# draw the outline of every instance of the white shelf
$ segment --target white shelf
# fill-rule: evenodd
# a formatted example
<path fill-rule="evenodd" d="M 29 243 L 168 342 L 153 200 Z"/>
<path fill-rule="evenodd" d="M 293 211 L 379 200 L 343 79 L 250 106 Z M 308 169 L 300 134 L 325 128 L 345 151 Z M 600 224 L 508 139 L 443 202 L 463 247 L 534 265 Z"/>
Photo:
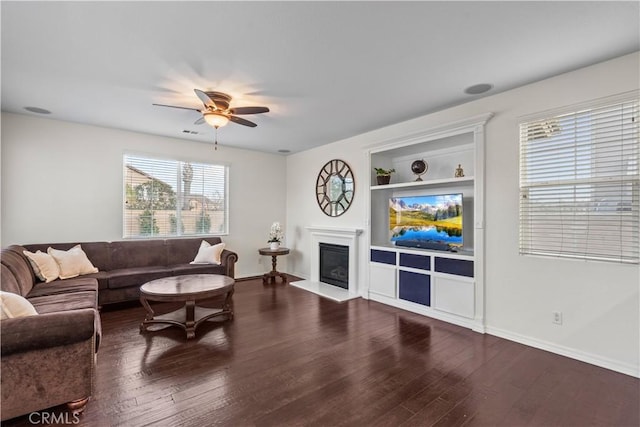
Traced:
<path fill-rule="evenodd" d="M 474 176 L 466 176 L 459 178 L 450 178 L 431 180 L 396 183 L 384 185 L 372 185 L 370 188 L 371 191 L 378 190 L 405 188 L 423 187 L 442 186 L 450 184 L 470 183 L 474 182 Z"/>

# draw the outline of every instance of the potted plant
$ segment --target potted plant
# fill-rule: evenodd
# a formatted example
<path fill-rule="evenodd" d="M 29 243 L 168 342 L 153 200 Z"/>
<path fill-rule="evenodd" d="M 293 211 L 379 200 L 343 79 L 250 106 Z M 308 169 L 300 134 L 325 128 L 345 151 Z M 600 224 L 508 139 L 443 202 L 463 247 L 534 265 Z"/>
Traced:
<path fill-rule="evenodd" d="M 276 250 L 278 249 L 283 238 L 283 232 L 281 226 L 279 222 L 274 222 L 271 227 L 270 230 L 269 238 L 268 242 L 271 250 Z"/>
<path fill-rule="evenodd" d="M 389 184 L 392 172 L 393 173 L 395 173 L 395 169 L 387 169 L 374 167 L 375 173 L 376 171 L 377 184 L 380 185 L 384 185 Z"/>

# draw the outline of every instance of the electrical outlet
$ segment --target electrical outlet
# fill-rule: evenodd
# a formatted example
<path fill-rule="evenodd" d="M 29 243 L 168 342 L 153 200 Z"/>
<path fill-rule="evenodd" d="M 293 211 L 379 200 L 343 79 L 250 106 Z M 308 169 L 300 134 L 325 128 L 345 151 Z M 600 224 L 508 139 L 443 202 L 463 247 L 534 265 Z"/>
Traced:
<path fill-rule="evenodd" d="M 553 316 L 552 322 L 555 324 L 561 325 L 562 323 L 562 312 L 555 311 L 557 312 L 552 312 Z"/>

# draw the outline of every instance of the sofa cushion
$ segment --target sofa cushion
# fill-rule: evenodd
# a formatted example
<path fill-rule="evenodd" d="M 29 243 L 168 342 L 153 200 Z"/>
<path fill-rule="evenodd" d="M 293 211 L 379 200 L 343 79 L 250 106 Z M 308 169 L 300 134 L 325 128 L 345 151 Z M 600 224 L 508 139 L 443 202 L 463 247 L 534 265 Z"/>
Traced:
<path fill-rule="evenodd" d="M 109 272 L 108 285 L 109 289 L 115 289 L 134 286 L 138 287 L 147 282 L 164 277 L 171 276 L 172 272 L 168 267 L 158 266 L 154 267 L 142 267 L 113 270 Z"/>
<path fill-rule="evenodd" d="M 221 238 L 217 237 L 211 237 L 204 239 L 192 238 L 170 239 L 166 240 L 167 263 L 166 265 L 186 264 L 194 260 L 200 248 L 202 241 L 206 241 L 209 245 L 214 245 L 222 243 Z"/>
<path fill-rule="evenodd" d="M 111 270 L 144 267 L 167 266 L 165 244 L 164 240 L 146 240 L 144 241 L 125 241 L 111 242 L 110 246 L 111 252 L 111 261 L 112 265 Z"/>
<path fill-rule="evenodd" d="M 82 242 L 81 246 L 87 257 L 95 267 L 101 271 L 111 269 L 110 254 L 110 246 L 109 242 Z M 24 248 L 32 252 L 39 250 L 46 252 L 49 246 L 59 250 L 68 250 L 77 245 L 79 243 L 75 243 L 58 243 L 36 244 L 31 244 L 23 245 Z"/>
<path fill-rule="evenodd" d="M 99 272 L 91 274 L 84 275 L 80 277 L 72 279 L 67 279 L 70 280 L 77 280 L 81 278 L 93 279 L 97 280 L 98 284 L 98 288 L 99 290 L 108 288 L 109 271 L 100 271 Z"/>
<path fill-rule="evenodd" d="M 52 256 L 39 250 L 34 253 L 27 250 L 23 251 L 23 253 L 28 259 L 35 274 L 40 280 L 48 283 L 58 278 L 60 274 L 60 270 L 58 264 Z"/>
<path fill-rule="evenodd" d="M 86 274 L 97 273 L 98 269 L 92 264 L 83 250 L 80 244 L 79 244 L 66 251 L 49 247 L 46 252 L 54 258 L 60 269 L 60 279 L 66 279 L 71 278 Z"/>
<path fill-rule="evenodd" d="M 80 291 L 71 293 L 51 295 L 40 296 L 29 298 L 29 300 L 33 305 L 38 313 L 41 314 L 89 308 L 96 309 L 97 307 L 97 296 L 95 291 Z"/>
<path fill-rule="evenodd" d="M 203 274 L 217 274 L 224 275 L 225 271 L 225 267 L 220 265 L 212 264 L 181 264 L 177 265 L 170 266 L 173 275 Z"/>
<path fill-rule="evenodd" d="M 89 291 L 98 292 L 98 285 L 96 280 L 85 276 L 72 279 L 59 280 L 49 283 L 39 283 L 35 285 L 27 297 L 32 298 L 42 296 L 64 294 L 81 291 Z"/>
<path fill-rule="evenodd" d="M 214 245 L 209 244 L 207 241 L 203 240 L 201 244 L 197 254 L 191 264 L 214 264 L 221 265 L 221 254 L 225 247 L 225 243 L 221 243 Z"/>
<path fill-rule="evenodd" d="M 27 299 L 20 295 L 13 293 L 2 291 L 0 291 L 0 319 L 8 319 L 28 316 L 37 315 L 38 313 L 33 306 Z"/>
<path fill-rule="evenodd" d="M 21 253 L 25 248 L 15 245 L 14 245 L 2 250 L 0 257 L 1 263 L 7 267 L 12 273 L 19 288 L 18 294 L 25 296 L 29 293 L 35 281 L 35 276 L 31 267 L 26 257 Z"/>

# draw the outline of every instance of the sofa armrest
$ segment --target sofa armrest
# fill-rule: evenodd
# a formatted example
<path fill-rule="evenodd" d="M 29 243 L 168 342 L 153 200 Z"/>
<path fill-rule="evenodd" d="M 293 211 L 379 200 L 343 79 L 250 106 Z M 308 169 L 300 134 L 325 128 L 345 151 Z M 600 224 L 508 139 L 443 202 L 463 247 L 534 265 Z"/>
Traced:
<path fill-rule="evenodd" d="M 225 267 L 225 275 L 234 279 L 235 275 L 235 264 L 238 260 L 238 256 L 235 252 L 224 249 L 221 255 L 221 265 Z"/>
<path fill-rule="evenodd" d="M 92 339 L 96 332 L 95 327 L 97 312 L 93 309 L 80 309 L 61 312 L 50 313 L 24 317 L 0 320 L 0 333 L 2 338 L 0 344 L 0 350 L 3 357 L 11 354 L 65 345 Z"/>

